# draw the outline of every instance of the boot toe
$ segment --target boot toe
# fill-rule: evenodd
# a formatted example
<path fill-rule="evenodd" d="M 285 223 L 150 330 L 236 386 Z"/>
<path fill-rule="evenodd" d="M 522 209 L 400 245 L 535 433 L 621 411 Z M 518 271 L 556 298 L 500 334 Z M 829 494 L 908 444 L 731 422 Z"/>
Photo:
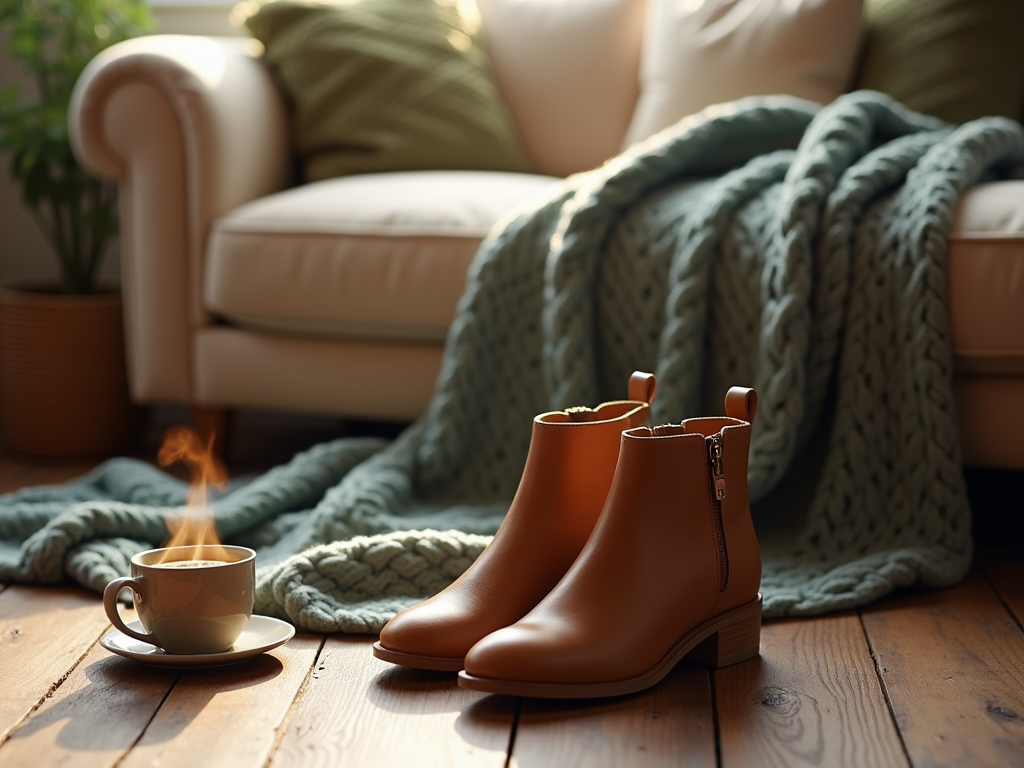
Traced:
<path fill-rule="evenodd" d="M 489 634 L 473 646 L 466 655 L 464 667 L 467 674 L 480 678 L 522 682 L 545 683 L 575 682 L 592 678 L 594 671 L 588 671 L 580 663 L 587 654 L 587 644 L 524 622 L 513 625 Z"/>
<path fill-rule="evenodd" d="M 409 608 L 393 617 L 381 631 L 379 643 L 386 649 L 410 655 L 444 658 L 461 659 L 472 645 L 479 639 L 479 630 L 465 613 L 446 601 L 428 601 Z"/>

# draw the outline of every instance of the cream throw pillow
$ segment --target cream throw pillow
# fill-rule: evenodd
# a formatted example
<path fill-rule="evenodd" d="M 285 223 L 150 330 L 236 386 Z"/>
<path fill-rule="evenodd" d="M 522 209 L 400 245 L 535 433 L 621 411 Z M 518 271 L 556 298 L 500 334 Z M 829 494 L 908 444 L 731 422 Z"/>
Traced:
<path fill-rule="evenodd" d="M 629 146 L 710 105 L 754 95 L 787 94 L 826 104 L 847 90 L 854 76 L 862 30 L 863 0 L 648 0 L 641 68 L 641 93 L 622 148 Z"/>
<path fill-rule="evenodd" d="M 512 114 L 520 140 L 536 172 L 560 177 L 592 168 L 617 155 L 638 98 L 638 76 L 644 20 L 645 0 L 477 0 L 486 45 L 499 89 Z"/>

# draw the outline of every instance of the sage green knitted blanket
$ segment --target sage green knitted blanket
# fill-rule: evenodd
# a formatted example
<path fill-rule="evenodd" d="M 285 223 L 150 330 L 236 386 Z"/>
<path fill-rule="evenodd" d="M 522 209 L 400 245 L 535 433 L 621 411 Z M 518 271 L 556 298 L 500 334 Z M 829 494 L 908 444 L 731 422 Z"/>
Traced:
<path fill-rule="evenodd" d="M 257 610 L 314 631 L 375 632 L 397 611 L 443 588 L 474 560 L 498 525 L 519 483 L 535 413 L 620 398 L 633 369 L 656 371 L 659 391 L 652 410 L 657 424 L 720 411 L 729 385 L 752 385 L 760 392 L 749 465 L 750 491 L 764 556 L 763 591 L 767 616 L 809 614 L 858 605 L 910 584 L 949 586 L 963 577 L 971 560 L 970 511 L 960 470 L 945 294 L 947 238 L 958 197 L 976 181 L 1019 175 L 1024 161 L 1024 132 L 1017 122 L 991 117 L 954 129 L 872 92 L 855 92 L 826 107 L 781 97 L 738 101 L 691 117 L 594 171 L 569 178 L 546 197 L 506 217 L 479 249 L 447 343 L 442 369 L 427 413 L 392 442 L 351 438 L 315 446 L 287 464 L 227 491 L 213 506 L 225 540 L 258 549 Z M 166 539 L 165 515 L 184 503 L 184 484 L 141 462 L 116 458 L 68 485 L 24 489 L 0 499 L 0 581 L 51 584 L 68 578 L 96 590 L 128 570 L 128 557 Z"/>

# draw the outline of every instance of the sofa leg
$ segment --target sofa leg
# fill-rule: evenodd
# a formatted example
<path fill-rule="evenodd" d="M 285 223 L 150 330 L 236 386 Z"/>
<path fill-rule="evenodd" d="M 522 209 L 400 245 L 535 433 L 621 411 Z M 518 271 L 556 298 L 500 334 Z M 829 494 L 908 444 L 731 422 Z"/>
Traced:
<path fill-rule="evenodd" d="M 230 411 L 225 408 L 217 408 L 195 406 L 191 407 L 191 418 L 193 428 L 200 437 L 204 443 L 213 438 L 213 455 L 223 463 L 225 459 L 225 451 L 227 443 L 228 431 L 230 427 Z"/>

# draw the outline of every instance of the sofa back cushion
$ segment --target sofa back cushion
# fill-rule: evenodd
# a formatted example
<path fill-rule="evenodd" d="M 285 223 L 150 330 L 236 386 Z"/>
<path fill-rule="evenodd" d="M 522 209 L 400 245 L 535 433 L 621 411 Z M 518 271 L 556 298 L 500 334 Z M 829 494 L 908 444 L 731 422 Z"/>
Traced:
<path fill-rule="evenodd" d="M 623 147 L 633 144 L 710 105 L 755 95 L 786 94 L 826 104 L 848 89 L 853 79 L 861 39 L 863 0 L 649 0 L 641 64 L 641 93 Z"/>
<path fill-rule="evenodd" d="M 595 167 L 618 154 L 638 96 L 638 73 L 645 4 L 644 0 L 477 0 L 482 22 L 484 39 L 499 89 L 511 111 L 522 142 L 536 172 L 560 177 Z"/>
<path fill-rule="evenodd" d="M 490 74 L 485 54 L 474 39 L 478 18 L 455 3 L 430 0 L 270 0 L 245 21 L 255 37 L 265 45 L 264 60 L 279 79 L 290 102 L 294 148 L 309 182 L 353 173 L 427 169 L 525 171 L 529 166 L 516 138 L 514 127 Z"/>

